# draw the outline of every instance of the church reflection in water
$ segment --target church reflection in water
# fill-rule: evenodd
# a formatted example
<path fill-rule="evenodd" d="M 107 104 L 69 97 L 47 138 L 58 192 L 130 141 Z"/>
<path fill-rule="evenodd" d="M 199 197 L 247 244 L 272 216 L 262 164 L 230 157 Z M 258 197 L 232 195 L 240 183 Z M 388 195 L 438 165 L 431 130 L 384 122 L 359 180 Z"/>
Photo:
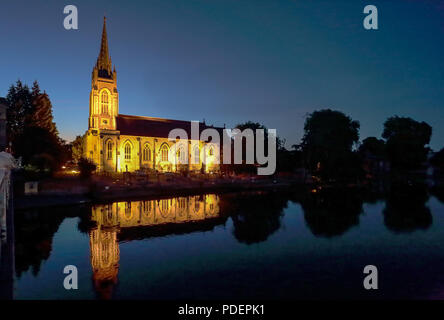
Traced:
<path fill-rule="evenodd" d="M 90 240 L 91 262 L 93 273 L 93 280 L 94 286 L 100 298 L 111 298 L 113 287 L 117 283 L 119 264 L 119 242 L 143 238 L 157 237 L 165 235 L 191 232 L 197 230 L 210 230 L 227 219 L 220 215 L 219 196 L 214 194 L 153 200 L 117 202 L 111 204 L 97 205 L 92 206 L 92 219 L 96 226 L 89 231 Z"/>

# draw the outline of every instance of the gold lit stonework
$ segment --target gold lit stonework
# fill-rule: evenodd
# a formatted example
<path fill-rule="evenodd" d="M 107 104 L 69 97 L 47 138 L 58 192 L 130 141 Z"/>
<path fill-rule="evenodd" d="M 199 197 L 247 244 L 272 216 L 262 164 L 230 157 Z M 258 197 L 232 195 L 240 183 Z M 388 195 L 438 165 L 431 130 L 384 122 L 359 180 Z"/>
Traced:
<path fill-rule="evenodd" d="M 166 128 L 173 128 L 177 124 L 184 126 L 186 122 L 184 121 L 147 117 L 133 116 L 119 114 L 119 96 L 117 88 L 117 72 L 111 61 L 109 53 L 105 19 L 104 19 L 100 51 L 97 61 L 93 69 L 90 101 L 88 129 L 85 135 L 84 157 L 90 159 L 96 164 L 98 172 L 130 172 L 140 170 L 150 170 L 164 172 L 175 172 L 183 170 L 213 172 L 219 171 L 219 165 L 213 150 L 219 150 L 219 145 L 191 139 L 185 141 L 188 145 L 181 154 L 181 147 L 174 141 L 169 140 Z M 126 131 L 119 127 L 119 122 L 125 124 Z M 133 130 L 137 123 L 140 130 Z M 206 165 L 202 164 L 205 157 Z M 201 154 L 197 159 L 196 154 Z"/>

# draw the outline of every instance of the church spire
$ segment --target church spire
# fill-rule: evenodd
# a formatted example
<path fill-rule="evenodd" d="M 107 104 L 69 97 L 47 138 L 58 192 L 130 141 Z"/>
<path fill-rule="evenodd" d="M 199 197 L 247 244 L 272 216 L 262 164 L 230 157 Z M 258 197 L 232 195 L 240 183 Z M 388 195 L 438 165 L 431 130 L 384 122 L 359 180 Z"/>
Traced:
<path fill-rule="evenodd" d="M 111 78 L 112 76 L 111 63 L 111 59 L 109 55 L 108 44 L 107 34 L 106 27 L 106 17 L 104 17 L 103 26 L 102 36 L 101 41 L 101 46 L 99 55 L 97 61 L 96 65 L 100 77 L 104 77 Z"/>

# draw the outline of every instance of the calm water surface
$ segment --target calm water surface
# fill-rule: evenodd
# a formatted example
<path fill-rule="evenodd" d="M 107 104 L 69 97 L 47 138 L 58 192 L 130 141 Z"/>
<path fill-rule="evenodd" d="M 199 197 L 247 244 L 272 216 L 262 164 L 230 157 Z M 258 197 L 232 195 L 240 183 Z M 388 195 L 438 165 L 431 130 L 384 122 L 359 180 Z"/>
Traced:
<path fill-rule="evenodd" d="M 138 201 L 129 201 L 62 208 L 48 208 L 16 212 L 16 275 L 14 295 L 16 299 L 175 299 L 264 298 L 268 299 L 385 298 L 444 299 L 444 204 L 424 190 L 413 194 L 401 192 L 381 197 L 344 190 L 301 195 L 296 191 L 209 195 Z M 364 265 L 375 264 L 379 271 L 379 291 L 365 291 L 362 286 Z M 67 265 L 76 265 L 79 273 L 79 290 L 68 290 L 63 289 L 63 268 Z"/>

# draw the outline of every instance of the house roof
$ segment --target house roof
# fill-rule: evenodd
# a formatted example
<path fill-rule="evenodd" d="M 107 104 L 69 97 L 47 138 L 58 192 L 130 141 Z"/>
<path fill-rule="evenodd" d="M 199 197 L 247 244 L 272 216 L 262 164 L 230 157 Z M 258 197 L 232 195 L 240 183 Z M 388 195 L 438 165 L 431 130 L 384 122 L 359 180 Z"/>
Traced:
<path fill-rule="evenodd" d="M 116 122 L 117 130 L 119 130 L 121 135 L 143 136 L 150 137 L 162 137 L 167 138 L 171 130 L 176 129 L 183 129 L 191 140 L 191 121 L 177 120 L 158 118 L 127 115 L 119 114 L 116 118 Z M 205 123 L 199 122 L 199 137 L 203 130 L 209 128 L 216 129 L 222 137 L 222 132 L 223 128 L 215 127 L 206 125 Z"/>

